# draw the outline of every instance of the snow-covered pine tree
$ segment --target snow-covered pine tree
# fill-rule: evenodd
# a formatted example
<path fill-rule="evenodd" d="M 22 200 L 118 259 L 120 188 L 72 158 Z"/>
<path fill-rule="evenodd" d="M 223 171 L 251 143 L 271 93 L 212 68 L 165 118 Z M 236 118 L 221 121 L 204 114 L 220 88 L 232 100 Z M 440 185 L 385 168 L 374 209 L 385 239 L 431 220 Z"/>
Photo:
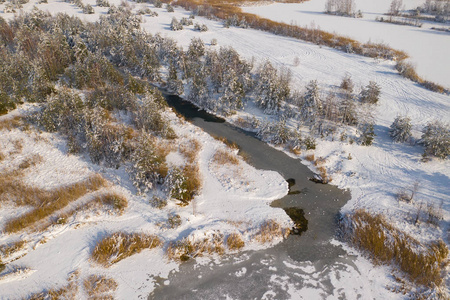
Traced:
<path fill-rule="evenodd" d="M 301 118 L 306 122 L 312 122 L 320 113 L 322 109 L 322 102 L 320 96 L 320 92 L 317 80 L 311 80 L 306 87 L 306 92 L 303 98 L 303 104 L 300 110 Z"/>
<path fill-rule="evenodd" d="M 372 145 L 375 136 L 376 136 L 374 132 L 374 127 L 373 123 L 369 123 L 371 122 L 362 124 L 361 129 L 361 137 L 360 139 L 361 145 L 365 146 L 369 146 Z"/>
<path fill-rule="evenodd" d="M 375 104 L 378 102 L 380 93 L 381 93 L 381 88 L 376 82 L 372 81 L 370 81 L 368 85 L 364 88 L 362 90 L 360 94 L 360 101 L 364 103 Z"/>
<path fill-rule="evenodd" d="M 442 159 L 446 159 L 450 154 L 450 126 L 439 121 L 433 121 L 428 123 L 425 127 L 422 132 L 421 142 L 425 148 L 423 156 L 425 157 L 430 156 L 434 156 Z"/>
<path fill-rule="evenodd" d="M 392 138 L 394 142 L 405 142 L 409 140 L 411 136 L 411 131 L 412 127 L 411 124 L 411 120 L 409 117 L 405 116 L 397 116 L 393 123 L 391 125 L 389 130 L 389 134 Z"/>
<path fill-rule="evenodd" d="M 264 109 L 265 113 L 269 113 L 269 114 L 278 112 L 280 109 L 282 101 L 285 101 L 288 96 L 290 92 L 289 87 L 289 83 L 290 77 L 288 72 L 279 76 L 277 71 L 268 60 L 263 65 L 261 65 L 258 71 L 257 78 L 257 83 L 255 89 L 256 98 L 256 102 L 260 107 Z"/>

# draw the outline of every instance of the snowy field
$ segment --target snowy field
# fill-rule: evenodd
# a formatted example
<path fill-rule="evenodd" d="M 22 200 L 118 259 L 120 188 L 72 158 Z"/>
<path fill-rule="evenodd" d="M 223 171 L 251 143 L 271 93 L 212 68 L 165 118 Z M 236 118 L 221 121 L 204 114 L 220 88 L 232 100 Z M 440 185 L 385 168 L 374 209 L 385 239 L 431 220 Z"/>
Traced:
<path fill-rule="evenodd" d="M 200 37 L 208 47 L 212 38 L 218 39 L 218 46 L 232 46 L 245 58 L 260 61 L 268 59 L 278 67 L 288 67 L 292 72 L 293 85 L 301 90 L 311 80 L 317 79 L 321 87 L 325 90 L 338 86 L 346 72 L 352 76 L 357 90 L 372 80 L 381 85 L 381 99 L 373 111 L 376 137 L 373 146 L 367 147 L 335 141 L 319 141 L 314 156 L 325 158 L 328 172 L 337 186 L 351 189 L 352 198 L 343 209 L 346 213 L 361 208 L 383 214 L 393 223 L 421 241 L 426 242 L 442 238 L 449 245 L 450 199 L 450 162 L 435 159 L 426 163 L 421 161 L 422 147 L 417 145 L 394 144 L 388 135 L 388 128 L 398 114 L 407 114 L 412 120 L 414 137 L 419 139 L 421 130 L 431 119 L 450 123 L 450 97 L 428 91 L 399 75 L 394 68 L 394 62 L 377 60 L 349 54 L 296 40 L 249 29 L 224 28 L 221 23 L 196 17 L 196 22 L 207 24 L 209 31 L 201 33 L 190 28 L 175 32 L 168 28 L 173 17 L 187 17 L 190 13 L 176 7 L 174 13 L 145 4 L 130 3 L 136 9 L 148 7 L 159 13 L 159 17 L 144 17 L 143 29 L 172 38 L 185 48 L 193 37 Z M 80 180 L 91 173 L 99 172 L 129 199 L 129 209 L 120 217 L 98 214 L 82 213 L 64 226 L 56 227 L 49 232 L 30 235 L 1 235 L 1 244 L 20 239 L 34 240 L 35 245 L 26 247 L 27 254 L 10 265 L 29 268 L 28 272 L 18 273 L 17 277 L 0 280 L 0 299 L 19 298 L 46 288 L 65 284 L 67 275 L 79 269 L 82 277 L 93 273 L 107 275 L 120 283 L 116 296 L 120 299 L 146 298 L 155 285 L 150 276 L 155 275 L 166 277 L 178 264 L 164 260 L 162 250 L 149 250 L 133 256 L 108 269 L 101 268 L 89 261 L 89 255 L 96 242 L 108 232 L 119 230 L 139 231 L 156 233 L 168 241 L 197 230 L 199 234 L 219 229 L 232 232 L 239 221 L 260 222 L 269 216 L 288 227 L 290 221 L 283 210 L 268 207 L 269 202 L 287 193 L 287 185 L 281 176 L 273 172 L 259 172 L 241 160 L 239 172 L 244 178 L 226 185 L 220 178 L 234 178 L 230 169 L 211 169 L 209 163 L 214 152 L 223 145 L 198 129 L 186 123 L 177 125 L 177 134 L 187 138 L 195 136 L 203 147 L 200 153 L 200 166 L 203 177 L 203 193 L 195 200 L 197 212 L 193 215 L 191 206 L 183 208 L 173 205 L 163 211 L 151 208 L 145 200 L 134 195 L 132 186 L 124 170 L 112 170 L 100 168 L 81 158 L 65 156 L 64 142 L 56 135 L 41 133 L 42 138 L 36 139 L 33 134 L 14 131 L 0 133 L 0 150 L 5 153 L 14 153 L 12 140 L 23 139 L 23 153 L 10 154 L 12 160 L 0 162 L 0 168 L 10 168 L 30 153 L 38 151 L 44 160 L 34 174 L 41 174 L 25 179 L 37 185 L 52 182 L 50 174 L 58 174 L 61 185 L 66 180 Z M 282 20 L 288 23 L 293 20 L 300 25 L 310 25 L 312 20 L 324 30 L 333 30 L 365 42 L 370 39 L 375 42 L 384 41 L 394 48 L 406 50 L 417 64 L 419 74 L 431 80 L 450 86 L 448 64 L 449 38 L 424 28 L 419 29 L 387 24 L 378 24 L 373 20 L 377 14 L 384 13 L 390 3 L 376 4 L 369 1 L 357 1 L 357 7 L 363 11 L 365 18 L 361 20 L 321 15 L 324 5 L 322 0 L 313 0 L 307 3 L 291 5 L 283 4 L 246 8 L 265 17 L 283 16 Z M 376 298 L 402 298 L 402 294 L 391 294 L 383 287 L 392 280 L 388 268 L 375 268 L 364 259 L 358 258 L 347 273 L 328 275 L 335 288 L 352 291 L 347 293 L 348 299 L 355 299 L 367 289 Z M 442 204 L 443 218 L 438 228 L 425 223 L 414 227 L 410 220 L 420 202 L 437 206 Z M 94 21 L 108 9 L 95 6 L 95 1 L 85 1 L 93 6 L 96 14 L 84 16 L 79 8 L 66 2 L 49 0 L 48 4 L 37 5 L 40 9 L 77 15 L 82 19 Z M 411 187 L 416 182 L 420 182 L 416 205 L 399 203 L 394 196 L 399 189 Z M 163 230 L 155 224 L 166 218 L 169 211 L 180 213 L 184 225 L 174 230 Z M 318 283 L 314 288 L 287 287 L 293 298 L 296 294 L 299 299 L 321 295 L 323 287 Z M 0 225 L 13 213 L 19 213 L 6 205 L 0 209 Z M 413 40 L 424 46 L 432 45 L 436 52 L 430 55 L 424 47 L 412 47 Z M 394 36 L 412 34 L 415 38 L 396 39 Z M 231 119 L 254 113 L 248 109 Z M 24 10 L 29 10 L 37 3 L 24 4 Z M 256 244 L 249 244 L 247 250 L 263 246 Z M 175 165 L 179 158 L 175 152 L 172 157 Z M 1 13 L 4 18 L 11 19 L 14 15 Z M 293 64 L 297 56 L 300 65 Z M 302 269 L 308 277 L 308 267 Z M 362 26 L 370 26 L 362 32 Z M 284 279 L 275 277 L 274 282 Z M 1 12 L 5 4 L 0 4 Z"/>
<path fill-rule="evenodd" d="M 360 42 L 365 43 L 369 41 L 377 43 L 385 43 L 395 49 L 403 50 L 410 56 L 410 60 L 416 67 L 418 74 L 425 79 L 442 85 L 450 88 L 450 56 L 448 55 L 450 47 L 450 36 L 448 32 L 441 32 L 431 29 L 431 27 L 449 27 L 444 24 L 424 21 L 421 28 L 377 22 L 374 18 L 381 17 L 388 18 L 384 15 L 388 12 L 391 0 L 368 1 L 364 0 L 355 0 L 357 10 L 361 10 L 364 18 L 349 18 L 324 14 L 326 0 L 312 0 L 297 4 L 275 4 L 247 7 L 242 7 L 245 12 L 252 13 L 268 19 L 289 24 L 293 23 L 300 26 L 314 26 L 328 32 L 335 32 L 340 35 L 347 36 Z M 425 0 L 403 0 L 405 10 L 414 9 L 424 4 Z"/>

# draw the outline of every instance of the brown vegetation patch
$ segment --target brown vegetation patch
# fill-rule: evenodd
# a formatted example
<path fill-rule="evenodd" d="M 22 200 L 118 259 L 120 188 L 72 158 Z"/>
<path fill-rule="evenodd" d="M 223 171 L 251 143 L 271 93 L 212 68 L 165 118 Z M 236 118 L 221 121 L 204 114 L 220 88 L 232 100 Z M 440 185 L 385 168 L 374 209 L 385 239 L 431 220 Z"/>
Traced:
<path fill-rule="evenodd" d="M 14 253 L 23 249 L 26 245 L 26 241 L 24 240 L 20 240 L 13 243 L 6 245 L 1 245 L 0 248 L 0 256 L 4 258 L 11 256 Z"/>
<path fill-rule="evenodd" d="M 190 237 L 185 238 L 179 241 L 171 242 L 166 250 L 166 254 L 169 259 L 182 262 L 197 257 L 202 256 L 206 254 L 212 255 L 214 253 L 221 255 L 223 255 L 225 251 L 224 244 L 224 239 L 223 234 L 219 233 L 213 233 L 202 239 L 196 240 Z"/>
<path fill-rule="evenodd" d="M 78 285 L 74 281 L 70 281 L 67 285 L 60 288 L 55 288 L 43 291 L 39 293 L 33 294 L 27 297 L 26 299 L 31 300 L 39 300 L 58 299 L 73 300 L 77 300 Z"/>
<path fill-rule="evenodd" d="M 12 233 L 20 231 L 47 217 L 57 211 L 65 207 L 72 202 L 91 191 L 94 191 L 106 185 L 106 181 L 100 175 L 96 174 L 83 181 L 49 191 L 45 191 L 41 189 L 30 187 L 16 180 L 10 180 L 0 177 L 0 195 L 6 192 L 15 199 L 17 204 L 28 205 L 34 206 L 33 210 L 7 222 L 4 229 L 7 233 Z M 29 195 L 30 191 L 34 194 Z"/>
<path fill-rule="evenodd" d="M 196 160 L 199 152 L 201 150 L 201 146 L 197 139 L 190 139 L 187 143 L 180 145 L 179 150 L 181 154 L 185 156 L 185 157 L 188 161 L 189 164 L 193 164 Z"/>
<path fill-rule="evenodd" d="M 111 207 L 120 212 L 123 212 L 128 205 L 128 202 L 126 198 L 122 195 L 116 193 L 110 192 L 107 193 L 98 195 L 99 196 L 94 197 L 94 199 L 90 202 L 94 203 L 111 206 Z"/>
<path fill-rule="evenodd" d="M 305 157 L 306 160 L 311 162 L 315 161 L 315 157 L 314 154 L 310 154 Z"/>
<path fill-rule="evenodd" d="M 233 165 L 238 165 L 239 163 L 239 161 L 237 157 L 226 150 L 220 149 L 218 150 L 217 150 L 213 157 L 212 161 L 217 164 L 220 165 L 230 164 Z"/>
<path fill-rule="evenodd" d="M 12 130 L 13 128 L 17 128 L 23 125 L 23 120 L 21 116 L 15 116 L 11 118 L 7 118 L 0 120 L 0 130 Z"/>
<path fill-rule="evenodd" d="M 351 222 L 350 236 L 352 243 L 359 248 L 368 252 L 375 261 L 383 263 L 394 263 L 407 275 L 409 279 L 417 284 L 425 285 L 429 287 L 438 286 L 443 283 L 443 273 L 448 262 L 448 255 L 449 251 L 445 243 L 441 240 L 425 245 L 388 223 L 382 215 L 372 215 L 364 210 L 359 210 L 349 217 Z"/>
<path fill-rule="evenodd" d="M 274 220 L 268 220 L 266 221 L 260 225 L 260 229 L 256 235 L 254 237 L 258 242 L 263 243 L 267 243 L 272 241 L 276 238 L 287 238 L 290 232 L 290 228 L 284 228 L 278 223 Z"/>
<path fill-rule="evenodd" d="M 151 249 L 162 245 L 162 241 L 157 236 L 140 233 L 132 233 L 116 232 L 102 239 L 96 246 L 91 255 L 92 259 L 103 266 L 108 267 L 132 255 L 140 252 L 145 249 Z"/>
<path fill-rule="evenodd" d="M 240 233 L 232 233 L 227 237 L 226 244 L 227 242 L 227 247 L 231 250 L 238 250 L 242 249 L 245 245 L 245 243 Z"/>
<path fill-rule="evenodd" d="M 90 299 L 115 299 L 110 293 L 115 291 L 118 286 L 117 282 L 113 279 L 102 275 L 90 275 L 84 280 L 83 285 L 86 292 L 89 295 Z"/>

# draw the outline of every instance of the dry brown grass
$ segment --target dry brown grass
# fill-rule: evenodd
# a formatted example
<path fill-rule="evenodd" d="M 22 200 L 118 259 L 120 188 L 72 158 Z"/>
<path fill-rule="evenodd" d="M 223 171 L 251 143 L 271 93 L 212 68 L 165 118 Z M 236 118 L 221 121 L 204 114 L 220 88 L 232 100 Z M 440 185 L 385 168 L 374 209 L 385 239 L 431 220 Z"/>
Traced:
<path fill-rule="evenodd" d="M 59 299 L 72 300 L 77 300 L 78 284 L 77 286 L 76 282 L 70 281 L 66 286 L 59 288 L 55 288 L 40 292 L 40 293 L 33 294 L 27 297 L 26 299 L 31 300 L 50 300 L 48 299 L 55 300 Z"/>
<path fill-rule="evenodd" d="M 272 241 L 276 238 L 287 238 L 290 232 L 290 228 L 284 228 L 274 220 L 268 220 L 266 221 L 260 225 L 260 229 L 256 234 L 254 237 L 258 242 L 263 243 L 271 242 Z"/>
<path fill-rule="evenodd" d="M 3 130 L 12 130 L 12 129 L 21 127 L 23 124 L 23 118 L 20 116 L 15 116 L 11 118 L 7 118 L 0 120 L 0 131 Z"/>
<path fill-rule="evenodd" d="M 232 142 L 227 139 L 223 137 L 213 136 L 214 138 L 215 139 L 223 143 L 229 148 L 233 150 L 238 150 L 239 148 L 239 146 L 234 142 Z"/>
<path fill-rule="evenodd" d="M 306 160 L 311 162 L 315 161 L 315 157 L 314 154 L 310 154 L 305 157 Z"/>
<path fill-rule="evenodd" d="M 238 165 L 239 163 L 239 161 L 237 157 L 228 151 L 222 149 L 218 149 L 220 150 L 217 150 L 213 157 L 212 161 L 217 164 L 220 165 L 230 164 L 233 165 Z"/>
<path fill-rule="evenodd" d="M 4 160 L 6 157 L 6 155 L 4 153 L 0 152 L 0 162 Z"/>
<path fill-rule="evenodd" d="M 198 154 L 201 149 L 201 146 L 197 139 L 190 139 L 187 143 L 180 145 L 179 150 L 182 155 L 187 159 L 188 163 L 188 164 L 192 164 L 196 161 Z"/>
<path fill-rule="evenodd" d="M 6 258 L 10 256 L 14 253 L 21 250 L 25 247 L 27 242 L 24 240 L 20 240 L 13 243 L 6 245 L 1 245 L 0 247 L 0 251 L 1 257 Z"/>
<path fill-rule="evenodd" d="M 185 238 L 179 241 L 171 242 L 167 248 L 166 253 L 167 257 L 171 260 L 183 262 L 196 257 L 200 257 L 206 254 L 211 255 L 215 253 L 221 255 L 225 254 L 224 239 L 223 234 L 214 232 L 202 239 L 196 239 L 189 237 Z"/>
<path fill-rule="evenodd" d="M 86 292 L 89 296 L 89 299 L 114 299 L 113 295 L 110 294 L 117 289 L 118 285 L 116 281 L 103 275 L 90 275 L 83 281 L 83 285 Z"/>
<path fill-rule="evenodd" d="M 439 286 L 443 283 L 443 273 L 448 262 L 448 255 L 449 251 L 444 242 L 440 240 L 427 245 L 422 244 L 407 234 L 388 223 L 382 215 L 372 215 L 364 210 L 357 210 L 350 218 L 352 224 L 351 239 L 352 243 L 361 249 L 367 251 L 375 261 L 383 263 L 392 263 L 399 267 L 399 269 L 405 273 L 412 282 L 430 287 Z"/>
<path fill-rule="evenodd" d="M 76 200 L 89 192 L 97 190 L 106 185 L 106 180 L 98 174 L 96 174 L 83 181 L 49 191 L 45 191 L 34 187 L 29 187 L 22 183 L 15 180 L 7 180 L 0 178 L 0 195 L 5 193 L 6 187 L 6 193 L 13 194 L 17 204 L 25 204 L 34 206 L 33 210 L 7 222 L 4 228 L 5 232 L 12 233 L 20 231 L 27 228 L 57 211 L 65 207 L 70 203 Z M 27 192 L 33 192 L 33 195 L 28 195 Z M 21 196 L 26 196 L 26 199 L 22 199 Z"/>
<path fill-rule="evenodd" d="M 126 197 L 117 193 L 112 192 L 108 192 L 108 193 L 101 194 L 96 196 L 91 202 L 94 203 L 102 205 L 107 205 L 118 211 L 120 213 L 122 213 L 128 205 L 128 201 Z"/>
<path fill-rule="evenodd" d="M 245 245 L 245 243 L 240 233 L 231 233 L 227 238 L 226 242 L 227 244 L 228 249 L 233 250 L 238 250 L 242 249 Z"/>
<path fill-rule="evenodd" d="M 18 167 L 20 168 L 18 169 L 26 169 L 37 165 L 42 162 L 44 160 L 42 156 L 38 154 L 34 154 L 29 157 L 28 157 L 21 162 Z"/>
<path fill-rule="evenodd" d="M 151 249 L 162 245 L 162 241 L 157 236 L 140 233 L 134 233 L 116 232 L 102 239 L 96 246 L 91 255 L 92 259 L 101 265 L 108 267 L 132 255 L 140 252 L 145 249 Z"/>
<path fill-rule="evenodd" d="M 183 185 L 185 191 L 178 200 L 182 201 L 180 205 L 187 205 L 199 192 L 201 190 L 202 184 L 201 174 L 198 165 L 194 164 L 189 164 L 184 167 L 182 171 L 185 178 Z"/>

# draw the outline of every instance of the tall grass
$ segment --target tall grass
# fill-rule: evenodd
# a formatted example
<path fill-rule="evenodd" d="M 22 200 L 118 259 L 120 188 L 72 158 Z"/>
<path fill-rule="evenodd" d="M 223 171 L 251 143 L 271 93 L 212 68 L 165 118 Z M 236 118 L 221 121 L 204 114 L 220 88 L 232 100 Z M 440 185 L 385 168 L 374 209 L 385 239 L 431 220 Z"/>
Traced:
<path fill-rule="evenodd" d="M 181 262 L 187 261 L 193 258 L 200 257 L 206 254 L 210 255 L 214 253 L 221 255 L 225 254 L 224 242 L 224 238 L 223 234 L 219 233 L 212 233 L 202 239 L 196 239 L 192 237 L 188 237 L 178 241 L 171 242 L 166 250 L 166 254 L 169 259 Z"/>
<path fill-rule="evenodd" d="M 132 255 L 140 252 L 145 249 L 151 249 L 162 245 L 162 241 L 157 236 L 140 233 L 134 233 L 116 232 L 104 238 L 97 244 L 92 253 L 91 257 L 94 261 L 103 266 L 108 267 Z"/>
<path fill-rule="evenodd" d="M 90 299 L 115 299 L 110 293 L 116 290 L 118 286 L 117 282 L 114 279 L 105 277 L 104 275 L 89 275 L 83 282 L 84 288 Z"/>
<path fill-rule="evenodd" d="M 232 165 L 238 165 L 239 163 L 239 161 L 237 157 L 228 151 L 222 149 L 218 149 L 220 150 L 217 150 L 212 159 L 213 162 L 219 165 L 231 164 Z"/>
<path fill-rule="evenodd" d="M 268 220 L 263 223 L 260 226 L 259 230 L 254 237 L 255 240 L 261 243 L 267 243 L 271 242 L 275 239 L 280 238 L 287 238 L 290 232 L 290 228 L 284 228 L 278 223 L 274 220 Z"/>
<path fill-rule="evenodd" d="M 57 211 L 65 207 L 72 202 L 91 191 L 94 191 L 106 185 L 106 181 L 100 175 L 96 174 L 83 181 L 49 191 L 44 190 L 27 186 L 14 180 L 13 181 L 3 178 L 4 182 L 0 183 L 0 194 L 2 194 L 1 188 L 7 188 L 7 192 L 11 193 L 15 193 L 15 197 L 18 198 L 30 192 L 34 193 L 34 195 L 27 195 L 27 199 L 20 199 L 26 204 L 34 206 L 34 209 L 16 218 L 11 219 L 6 223 L 4 228 L 5 232 L 10 233 L 18 232 L 27 228 Z"/>
<path fill-rule="evenodd" d="M 449 251 L 445 243 L 441 240 L 425 245 L 388 223 L 382 215 L 372 215 L 364 210 L 359 210 L 349 217 L 351 224 L 350 234 L 350 240 L 354 245 L 370 254 L 373 259 L 378 262 L 397 265 L 399 269 L 405 273 L 412 282 L 430 287 L 439 286 L 443 283 L 443 273 L 448 262 L 448 257 Z"/>

